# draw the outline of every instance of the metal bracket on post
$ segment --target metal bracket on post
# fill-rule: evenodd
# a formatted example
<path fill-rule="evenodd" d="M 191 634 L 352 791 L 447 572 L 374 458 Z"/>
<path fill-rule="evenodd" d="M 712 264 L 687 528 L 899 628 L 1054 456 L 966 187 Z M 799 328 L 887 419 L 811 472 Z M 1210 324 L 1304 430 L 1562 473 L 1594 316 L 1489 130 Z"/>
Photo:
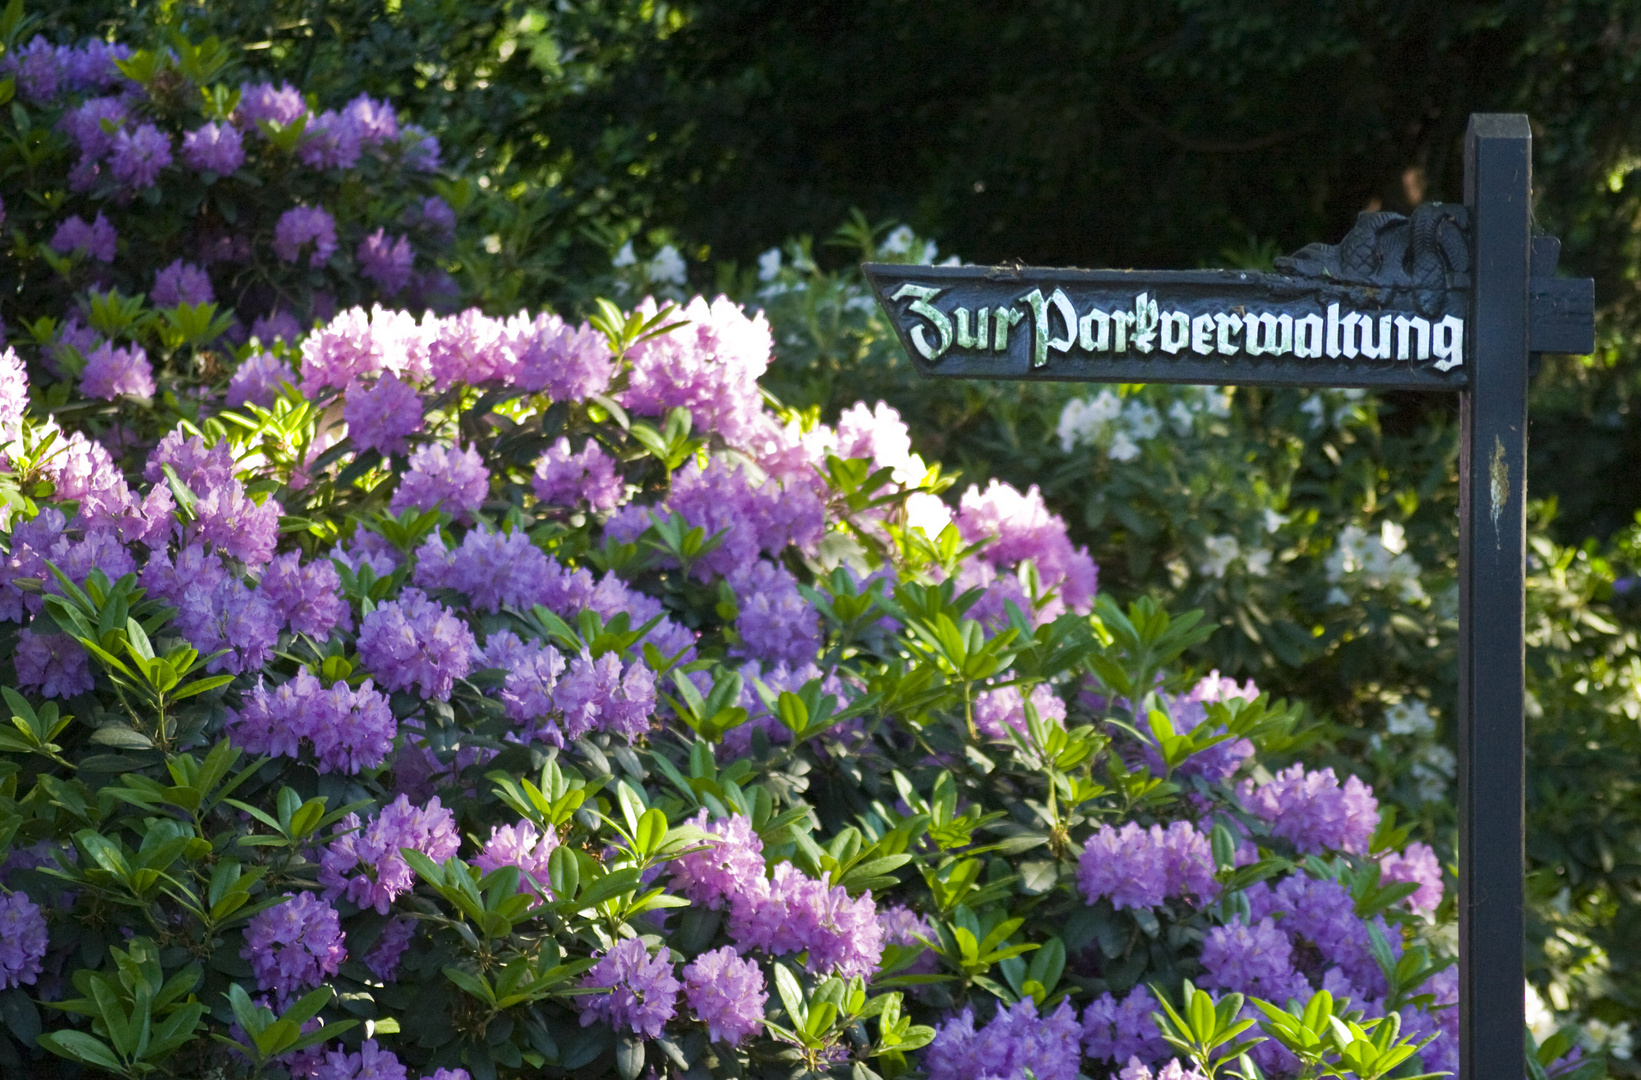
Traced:
<path fill-rule="evenodd" d="M 1471 218 L 1471 379 L 1461 394 L 1458 729 L 1460 1080 L 1502 1080 L 1522 1075 L 1524 1047 L 1524 698 L 1525 510 L 1530 277 L 1532 272 L 1531 197 L 1531 132 L 1526 115 L 1477 113 L 1470 120 L 1465 143 L 1465 202 Z"/>

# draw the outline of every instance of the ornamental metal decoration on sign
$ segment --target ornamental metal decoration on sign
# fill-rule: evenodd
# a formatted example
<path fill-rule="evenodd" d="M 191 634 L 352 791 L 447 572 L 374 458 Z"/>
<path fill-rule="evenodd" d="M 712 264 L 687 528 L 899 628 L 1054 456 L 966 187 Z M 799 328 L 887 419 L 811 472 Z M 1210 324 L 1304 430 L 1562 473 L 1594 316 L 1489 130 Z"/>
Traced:
<path fill-rule="evenodd" d="M 1466 133 L 1464 205 L 1426 204 L 1411 214 L 1365 213 L 1337 245 L 1312 244 L 1275 263 L 1275 272 L 1114 270 L 867 264 L 862 268 L 917 370 L 929 377 L 1375 388 L 1458 392 L 1460 419 L 1458 734 L 1460 1080 L 1521 1077 L 1524 1059 L 1524 655 L 1527 390 L 1532 354 L 1593 352 L 1593 281 L 1554 277 L 1561 245 L 1531 228 L 1531 126 L 1521 114 L 1475 114 Z"/>

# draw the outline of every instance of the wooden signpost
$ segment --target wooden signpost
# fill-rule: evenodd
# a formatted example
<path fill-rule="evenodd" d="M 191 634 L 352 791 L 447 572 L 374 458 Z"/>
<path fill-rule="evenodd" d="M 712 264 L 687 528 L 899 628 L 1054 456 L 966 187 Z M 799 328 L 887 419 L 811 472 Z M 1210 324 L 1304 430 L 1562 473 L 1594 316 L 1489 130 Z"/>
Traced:
<path fill-rule="evenodd" d="M 1230 271 L 1126 271 L 868 264 L 863 268 L 918 371 L 929 377 L 1401 389 L 1458 392 L 1461 412 L 1458 740 L 1461 1080 L 1518 1080 L 1524 1070 L 1524 603 L 1528 354 L 1593 352 L 1593 281 L 1554 277 L 1560 242 L 1531 230 L 1531 129 L 1523 114 L 1475 114 L 1466 133 L 1464 205 L 1423 204 L 1411 216 L 1366 212 L 1338 245 L 1313 244 L 1277 263 L 1277 273 Z"/>

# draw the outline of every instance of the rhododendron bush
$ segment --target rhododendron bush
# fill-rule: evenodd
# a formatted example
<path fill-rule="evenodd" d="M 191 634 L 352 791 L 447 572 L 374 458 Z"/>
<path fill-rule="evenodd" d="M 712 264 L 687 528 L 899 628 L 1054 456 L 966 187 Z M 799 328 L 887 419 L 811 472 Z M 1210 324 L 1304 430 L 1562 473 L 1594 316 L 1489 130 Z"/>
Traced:
<path fill-rule="evenodd" d="M 213 37 L 193 43 L 178 35 L 129 44 L 93 38 L 62 45 L 33 32 L 34 19 L 13 4 L 0 24 L 0 100 L 2 104 L 0 223 L 8 240 L 8 257 L 0 263 L 0 331 L 44 347 L 51 368 L 78 375 L 89 398 L 154 394 L 154 373 L 189 363 L 211 376 L 223 373 L 223 352 L 253 335 L 265 342 L 292 341 L 314 321 L 350 304 L 392 297 L 421 306 L 449 302 L 455 284 L 437 260 L 453 242 L 457 213 L 439 192 L 457 193 L 438 177 L 441 153 L 437 139 L 415 124 L 401 123 L 393 104 L 363 95 L 322 109 L 287 82 L 232 78 L 237 53 Z M 125 349 L 104 346 L 115 338 L 131 339 Z"/>
<path fill-rule="evenodd" d="M 3 354 L 0 407 L 8 464 L 0 643 L 15 672 L 0 746 L 3 1064 L 45 1075 L 75 1061 L 98 1073 L 346 1078 L 558 1075 L 1039 1077 L 1386 1074 L 1454 1068 L 1456 975 L 1439 951 L 1443 869 L 1356 777 L 1289 763 L 1304 737 L 1301 711 L 1178 658 L 1209 631 L 1144 600 L 1124 609 L 1097 593 L 1097 567 L 1037 494 L 992 481 L 963 486 L 916 456 L 893 409 L 857 404 L 830 426 L 762 395 L 771 332 L 726 299 L 601 308 L 593 323 L 349 309 L 304 337 L 291 363 L 250 351 L 231 379 L 175 385 L 198 405 L 170 412 L 120 398 L 116 414 L 46 409 L 45 352 Z"/>

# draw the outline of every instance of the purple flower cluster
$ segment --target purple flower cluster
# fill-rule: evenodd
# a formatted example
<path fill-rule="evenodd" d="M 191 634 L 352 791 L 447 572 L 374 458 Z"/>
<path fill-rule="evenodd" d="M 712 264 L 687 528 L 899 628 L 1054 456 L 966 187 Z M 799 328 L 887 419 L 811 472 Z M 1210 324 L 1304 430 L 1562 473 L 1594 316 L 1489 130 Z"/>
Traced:
<path fill-rule="evenodd" d="M 1035 1002 L 1027 998 L 1008 1009 L 1000 1009 L 990 1022 L 977 1032 L 972 1008 L 967 1007 L 957 1016 L 940 1027 L 926 1052 L 922 1066 L 929 1080 L 971 1080 L 975 1078 L 1023 1077 L 1028 1069 L 1039 1080 L 1075 1080 L 1081 1058 L 1078 1046 L 1081 1031 L 1075 1010 L 1065 1001 L 1050 1015 L 1040 1018 Z"/>
<path fill-rule="evenodd" d="M 1204 941 L 1200 960 L 1206 972 L 1201 981 L 1203 986 L 1259 996 L 1278 1003 L 1285 1002 L 1290 996 L 1308 999 L 1310 988 L 1302 976 L 1296 975 L 1291 966 L 1292 944 L 1267 916 L 1252 926 L 1238 918 L 1227 924 L 1210 928 Z"/>
<path fill-rule="evenodd" d="M 458 547 L 450 550 L 436 532 L 417 551 L 412 581 L 423 589 L 447 588 L 462 592 L 481 610 L 496 612 L 504 605 L 527 611 L 534 605 L 545 602 L 556 565 L 521 531 L 497 534 L 478 527 L 468 532 Z"/>
<path fill-rule="evenodd" d="M 150 455 L 143 475 L 151 484 L 160 485 L 165 481 L 163 466 L 169 464 L 195 497 L 194 520 L 185 531 L 185 544 L 211 543 L 219 552 L 255 568 L 265 565 L 272 559 L 283 507 L 271 498 L 256 503 L 236 476 L 234 462 L 226 442 L 220 441 L 207 448 L 199 436 L 187 436 L 179 429 L 165 436 Z"/>
<path fill-rule="evenodd" d="M 21 428 L 21 422 L 28 405 L 28 382 L 23 362 L 13 348 L 0 348 L 0 442 L 9 441 L 17 437 Z"/>
<path fill-rule="evenodd" d="M 1163 1066 L 1154 1072 L 1143 1062 L 1136 1057 L 1130 1059 L 1128 1063 L 1118 1074 L 1119 1080 L 1210 1080 L 1195 1067 L 1187 1068 L 1176 1058 L 1171 1059 Z M 1262 1047 L 1255 1047 L 1256 1051 Z"/>
<path fill-rule="evenodd" d="M 772 352 L 771 331 L 762 313 L 750 320 L 738 305 L 721 296 L 710 304 L 699 296 L 673 317 L 683 324 L 665 334 L 648 339 L 630 350 L 632 365 L 629 387 L 621 396 L 622 405 L 639 414 L 659 416 L 680 405 L 689 408 L 698 428 L 715 430 L 734 443 L 752 430 L 762 410 L 757 381 L 767 368 Z M 647 318 L 658 311 L 653 300 L 647 300 L 636 309 Z"/>
<path fill-rule="evenodd" d="M 214 292 L 209 278 L 205 271 L 196 265 L 178 259 L 157 272 L 150 298 L 158 305 L 169 307 L 180 303 L 199 304 L 214 301 Z"/>
<path fill-rule="evenodd" d="M 366 1039 L 358 1052 L 350 1053 L 343 1049 L 329 1050 L 312 1074 L 310 1080 L 409 1080 L 406 1068 L 391 1051 L 380 1048 L 374 1039 Z"/>
<path fill-rule="evenodd" d="M 1353 899 L 1346 887 L 1332 880 L 1318 880 L 1297 872 L 1272 886 L 1266 882 L 1258 882 L 1245 890 L 1253 920 L 1273 919 L 1275 927 L 1292 941 L 1295 967 L 1314 985 L 1320 986 L 1335 968 L 1339 985 L 1348 984 L 1343 994 L 1359 1001 L 1383 996 L 1387 988 L 1382 971 L 1373 956 L 1368 926 L 1356 913 Z M 1400 935 L 1390 931 L 1380 916 L 1373 921 L 1385 935 L 1394 955 L 1401 955 Z"/>
<path fill-rule="evenodd" d="M 50 245 L 53 250 L 63 254 L 78 252 L 103 263 L 113 263 L 116 253 L 117 232 L 100 210 L 93 222 L 88 223 L 78 215 L 71 216 L 62 222 L 53 235 Z"/>
<path fill-rule="evenodd" d="M 267 408 L 271 406 L 283 384 L 295 384 L 295 374 L 288 363 L 271 353 L 255 353 L 241 364 L 230 377 L 224 403 L 229 408 L 238 408 L 246 404 Z M 264 340 L 274 340 L 262 337 L 265 332 L 253 327 L 252 336 Z"/>
<path fill-rule="evenodd" d="M 412 383 L 430 379 L 433 388 L 440 391 L 456 384 L 500 384 L 534 392 L 544 392 L 558 400 L 579 400 L 605 389 L 614 375 L 614 362 L 604 337 L 586 325 L 570 327 L 553 315 L 517 316 L 503 323 L 474 309 L 442 319 L 429 315 L 420 322 L 403 313 L 355 308 L 342 313 L 308 338 L 303 347 L 303 390 L 311 395 L 326 387 L 341 387 L 385 369 Z M 360 259 L 391 279 L 408 268 L 409 249 L 399 241 L 387 246 L 385 231 L 381 243 L 360 250 Z"/>
<path fill-rule="evenodd" d="M 132 345 L 124 349 L 115 349 L 106 341 L 93 351 L 86 359 L 80 382 L 81 392 L 87 396 L 111 401 L 123 394 L 150 398 L 155 391 L 152 369 L 145 351 L 139 345 Z"/>
<path fill-rule="evenodd" d="M 415 256 L 408 239 L 402 235 L 390 239 L 383 228 L 379 228 L 361 241 L 356 250 L 356 257 L 363 275 L 376 283 L 384 296 L 393 296 L 403 291 L 410 280 Z"/>
<path fill-rule="evenodd" d="M 173 561 L 162 551 L 154 551 L 139 578 L 149 595 L 163 600 L 179 609 L 174 625 L 191 644 L 205 654 L 228 650 L 207 665 L 207 670 L 238 674 L 258 670 L 269 656 L 278 638 L 279 618 L 267 599 L 230 574 L 217 554 L 207 552 L 197 543 L 184 548 Z"/>
<path fill-rule="evenodd" d="M 1078 882 L 1089 905 L 1106 896 L 1117 909 L 1155 907 L 1171 897 L 1192 895 L 1200 902 L 1219 894 L 1210 842 L 1190 822 L 1176 821 L 1165 830 L 1155 823 L 1148 830 L 1131 821 L 1120 830 L 1105 824 L 1088 841 L 1079 860 Z"/>
<path fill-rule="evenodd" d="M 114 148 L 114 135 L 103 127 L 105 120 L 116 131 L 122 130 L 129 114 L 129 103 L 125 98 L 117 96 L 91 97 L 65 112 L 57 125 L 78 145 L 82 161 L 96 161 L 102 159 Z"/>
<path fill-rule="evenodd" d="M 711 822 L 707 822 L 707 811 L 703 809 L 689 822 L 704 831 L 703 848 L 677 857 L 671 864 L 672 885 L 693 903 L 717 910 L 745 893 L 756 891 L 765 874 L 765 863 L 762 853 L 762 841 L 746 816 L 737 814 Z"/>
<path fill-rule="evenodd" d="M 343 895 L 361 907 L 374 907 L 379 914 L 387 914 L 393 901 L 412 887 L 414 875 L 400 853 L 401 849 L 412 848 L 440 863 L 457 853 L 460 843 L 453 814 L 442 806 L 436 795 L 425 808 L 413 806 L 403 793 L 379 812 L 362 830 L 357 815 L 349 814 L 336 825 L 335 837 L 320 856 L 318 879 L 327 900 Z"/>
<path fill-rule="evenodd" d="M 45 698 L 66 698 L 90 691 L 95 686 L 87 653 L 74 639 L 65 634 L 37 634 L 28 629 L 20 630 L 13 657 L 18 686 L 36 689 Z"/>
<path fill-rule="evenodd" d="M 786 486 L 753 477 L 747 469 L 714 459 L 704 471 L 693 461 L 672 475 L 672 492 L 659 510 L 680 513 L 691 527 L 701 527 L 708 536 L 724 534 L 718 546 L 699 560 L 695 573 L 704 580 L 711 575 L 723 576 L 751 563 L 762 552 L 777 556 L 790 544 L 812 554 L 825 530 L 825 508 L 819 497 L 806 485 Z M 610 519 L 605 532 L 624 542 L 631 542 L 650 525 L 651 508 L 630 504 Z"/>
<path fill-rule="evenodd" d="M 162 169 L 173 164 L 170 137 L 151 124 L 142 124 L 133 131 L 121 130 L 115 133 L 110 158 L 111 171 L 115 180 L 122 184 L 138 189 L 153 186 Z"/>
<path fill-rule="evenodd" d="M 504 324 L 486 316 L 476 309 L 469 309 L 452 317 L 440 320 L 432 327 L 428 344 L 428 361 L 434 388 L 442 391 L 458 383 L 478 384 L 505 379 L 511 372 L 513 359 L 506 345 Z"/>
<path fill-rule="evenodd" d="M 14 891 L 8 894 L 0 894 L 0 989 L 34 984 L 43 969 L 42 964 L 49 942 L 45 919 L 38 906 L 23 891 Z"/>
<path fill-rule="evenodd" d="M 282 998 L 319 986 L 327 977 L 336 975 L 347 953 L 338 913 L 328 902 L 309 892 L 294 894 L 287 893 L 284 902 L 259 912 L 252 917 L 245 930 L 245 946 L 239 955 L 250 961 L 259 989 L 277 992 Z"/>
<path fill-rule="evenodd" d="M 77 46 L 56 46 L 43 36 L 35 36 L 0 59 L 0 75 L 15 77 L 23 97 L 36 104 L 48 104 L 61 94 L 95 93 L 130 84 L 115 65 L 115 61 L 129 58 L 131 50 L 122 44 L 112 44 L 92 38 Z"/>
<path fill-rule="evenodd" d="M 310 267 L 323 266 L 335 252 L 337 244 L 334 218 L 321 207 L 298 206 L 284 212 L 275 225 L 273 248 L 276 255 L 284 262 L 297 263 L 303 252 L 307 251 L 306 265 Z"/>
<path fill-rule="evenodd" d="M 252 128 L 263 122 L 287 125 L 307 114 L 307 106 L 300 92 L 286 83 L 275 86 L 269 83 L 247 84 L 241 85 L 241 97 L 234 117 L 240 125 Z"/>
<path fill-rule="evenodd" d="M 763 974 L 756 964 L 738 956 L 732 948 L 726 946 L 702 954 L 683 969 L 685 998 L 698 1019 L 707 1025 L 710 1037 L 715 1041 L 738 1045 L 763 1030 L 764 1007 L 768 997 Z"/>
<path fill-rule="evenodd" d="M 674 977 L 672 962 L 666 948 L 652 958 L 643 940 L 628 937 L 611 946 L 582 979 L 581 986 L 604 989 L 608 992 L 579 998 L 583 1027 L 602 1019 L 618 1031 L 659 1038 L 666 1023 L 676 1014 L 677 996 L 683 985 Z"/>
<path fill-rule="evenodd" d="M 1242 687 L 1233 680 L 1220 678 L 1217 668 L 1185 694 L 1168 699 L 1168 713 L 1177 731 L 1190 731 L 1207 718 L 1206 704 L 1235 698 L 1254 700 L 1260 694 L 1251 679 Z M 1244 738 L 1223 740 L 1185 760 L 1177 770 L 1185 776 L 1202 776 L 1212 784 L 1228 781 L 1255 752 L 1254 743 Z M 1142 745 L 1143 756 L 1155 775 L 1160 775 L 1164 769 L 1162 759 L 1153 744 Z M 1222 725 L 1217 731 L 1225 731 Z"/>
<path fill-rule="evenodd" d="M 1109 991 L 1092 1001 L 1083 1014 L 1082 1039 L 1089 1057 L 1114 1063 L 1137 1058 L 1146 1062 L 1157 1062 L 1168 1055 L 1168 1045 L 1162 1038 L 1152 1017 L 1159 1005 L 1143 983 L 1134 987 L 1120 1003 Z"/>
<path fill-rule="evenodd" d="M 518 386 L 532 392 L 544 392 L 555 400 L 579 401 L 607 389 L 615 373 L 615 364 L 606 338 L 587 324 L 571 326 L 552 314 L 540 314 L 533 319 L 521 314 L 507 321 L 503 338 L 512 358 L 508 366 Z M 431 199 L 423 214 L 429 222 L 449 222 L 448 228 L 454 229 L 454 218 L 447 205 L 433 209 Z"/>
<path fill-rule="evenodd" d="M 799 592 L 797 579 L 784 567 L 761 558 L 731 571 L 726 580 L 736 595 L 739 609 L 734 628 L 740 640 L 738 653 L 759 661 L 796 666 L 814 661 L 821 644 L 819 613 Z"/>
<path fill-rule="evenodd" d="M 388 920 L 377 939 L 363 957 L 363 963 L 377 978 L 385 983 L 395 979 L 402 957 L 415 935 L 415 921 L 403 915 Z"/>
<path fill-rule="evenodd" d="M 302 755 L 304 741 L 317 759 L 317 771 L 354 773 L 382 766 L 391 752 L 398 725 L 385 697 L 366 679 L 356 690 L 340 681 L 325 689 L 309 672 L 301 671 L 291 680 L 270 690 L 261 682 L 246 696 L 242 709 L 229 715 L 228 728 L 236 744 L 253 753 L 296 758 Z"/>
<path fill-rule="evenodd" d="M 561 437 L 536 464 L 532 485 L 537 498 L 547 504 L 574 508 L 584 503 L 595 511 L 613 510 L 625 500 L 626 488 L 615 467 L 615 461 L 605 453 L 595 440 L 589 439 L 580 454 L 571 453 L 569 438 Z"/>
<path fill-rule="evenodd" d="M 390 502 L 390 511 L 396 514 L 406 509 L 441 509 L 464 521 L 481 507 L 488 492 L 489 473 L 476 449 L 427 444 L 414 451 L 409 458 L 410 469 L 403 474 Z"/>
<path fill-rule="evenodd" d="M 1244 781 L 1239 793 L 1248 810 L 1271 825 L 1272 834 L 1291 841 L 1302 854 L 1320 854 L 1330 850 L 1364 854 L 1379 823 L 1378 807 L 1371 788 L 1353 775 L 1341 786 L 1331 767 L 1310 774 L 1299 764 L 1277 774 L 1274 780 L 1256 788 L 1252 781 Z"/>
<path fill-rule="evenodd" d="M 974 704 L 974 721 L 981 734 L 992 739 L 1006 739 L 1010 730 L 1024 734 L 1027 730 L 1025 699 L 1018 687 L 1003 687 L 996 690 L 983 691 L 976 696 Z M 1047 683 L 1039 683 L 1030 689 L 1030 702 L 1039 717 L 1046 721 L 1063 722 L 1067 714 L 1065 704 Z"/>
<path fill-rule="evenodd" d="M 455 680 L 467 676 L 477 644 L 468 626 L 448 609 L 428 599 L 419 589 L 407 588 L 394 600 L 382 603 L 363 618 L 356 646 L 362 661 L 390 692 L 417 686 L 424 698 L 448 700 Z"/>
<path fill-rule="evenodd" d="M 756 877 L 741 892 L 731 897 L 729 934 L 741 949 L 758 948 L 773 955 L 808 951 L 807 969 L 816 973 L 831 972 L 843 978 L 868 977 L 877 969 L 882 954 L 883 933 L 870 892 L 852 899 L 844 886 L 827 887 L 824 881 L 809 878 L 790 862 L 777 863 L 771 878 Z"/>
<path fill-rule="evenodd" d="M 554 898 L 549 883 L 549 862 L 552 851 L 558 846 L 558 835 L 551 830 L 540 832 L 532 822 L 522 821 L 512 826 L 494 825 L 489 839 L 474 862 L 486 875 L 503 866 L 513 866 L 519 869 L 521 887 L 531 890 L 548 899 Z"/>
<path fill-rule="evenodd" d="M 403 454 L 406 448 L 405 437 L 423 429 L 423 409 L 421 400 L 413 387 L 401 381 L 391 372 L 385 372 L 368 390 L 356 380 L 348 386 L 344 408 L 344 418 L 354 444 L 362 449 L 373 449 L 384 454 Z"/>
<path fill-rule="evenodd" d="M 656 706 L 655 676 L 642 661 L 635 660 L 623 668 L 619 654 L 611 652 L 594 659 L 585 648 L 581 655 L 571 660 L 567 671 L 558 681 L 553 701 L 561 712 L 564 738 L 573 740 L 595 728 L 624 736 L 630 743 L 647 731 Z"/>
<path fill-rule="evenodd" d="M 220 175 L 229 175 L 238 170 L 245 160 L 242 137 L 238 129 L 230 125 L 209 122 L 183 136 L 182 156 L 188 166 L 200 172 L 210 172 Z"/>
<path fill-rule="evenodd" d="M 1066 609 L 1081 615 L 1091 610 L 1097 583 L 1097 568 L 1085 548 L 1073 549 L 1063 520 L 1049 512 L 1035 484 L 1024 495 L 1011 486 L 993 479 L 984 491 L 972 485 L 961 499 L 955 522 L 966 543 L 990 541 L 979 556 L 1001 570 L 1031 559 L 1044 589 L 1058 589 L 1058 607 L 1047 612 L 1049 619 Z"/>
<path fill-rule="evenodd" d="M 312 398 L 328 387 L 341 388 L 382 371 L 389 371 L 410 382 L 427 377 L 428 350 L 427 328 L 407 313 L 387 310 L 378 306 L 369 311 L 359 307 L 349 308 L 307 336 L 302 343 L 301 391 Z"/>
<path fill-rule="evenodd" d="M 347 631 L 352 625 L 351 611 L 341 594 L 341 581 L 334 565 L 326 559 L 301 563 L 299 553 L 290 552 L 275 557 L 266 567 L 257 589 L 270 604 L 281 621 L 295 632 L 323 640 L 338 626 Z"/>
<path fill-rule="evenodd" d="M 529 727 L 526 737 L 562 747 L 564 742 L 563 732 L 553 715 L 555 708 L 552 694 L 566 666 L 562 656 L 553 646 L 523 641 L 510 631 L 500 631 L 491 635 L 480 655 L 484 666 L 506 672 L 499 696 L 509 716 L 516 724 Z"/>
<path fill-rule="evenodd" d="M 1419 842 L 1412 842 L 1401 853 L 1390 851 L 1380 856 L 1381 884 L 1400 883 L 1418 883 L 1419 887 L 1406 901 L 1411 908 L 1432 914 L 1440 904 L 1444 891 L 1442 867 L 1434 851 L 1429 845 Z"/>

